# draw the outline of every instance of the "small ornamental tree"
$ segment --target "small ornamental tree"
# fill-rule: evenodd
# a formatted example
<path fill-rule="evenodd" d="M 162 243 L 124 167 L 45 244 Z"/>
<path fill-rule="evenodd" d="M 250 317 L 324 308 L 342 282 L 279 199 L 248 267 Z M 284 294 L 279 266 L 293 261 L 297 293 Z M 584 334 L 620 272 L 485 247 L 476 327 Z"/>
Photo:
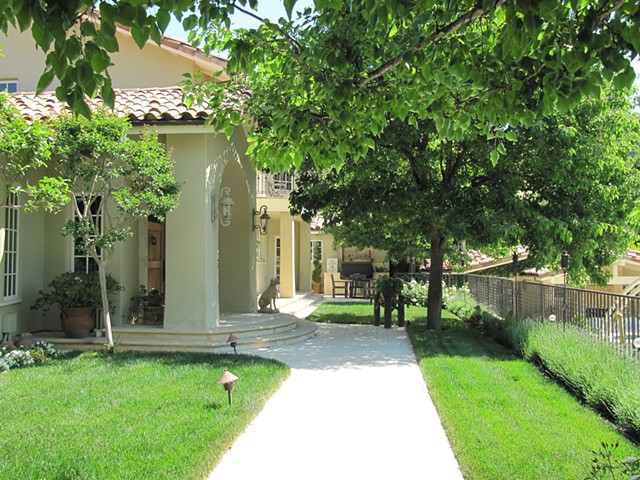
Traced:
<path fill-rule="evenodd" d="M 76 244 L 92 257 L 98 266 L 106 339 L 109 346 L 113 344 L 106 279 L 106 268 L 116 243 L 123 241 L 132 235 L 131 225 L 136 220 L 153 216 L 161 220 L 176 207 L 179 199 L 179 186 L 173 175 L 173 162 L 154 132 L 146 130 L 137 141 L 128 136 L 130 125 L 128 121 L 99 110 L 92 113 L 92 120 L 79 116 L 62 116 L 53 122 L 52 127 L 55 134 L 54 153 L 57 173 L 72 187 L 71 198 L 74 210 L 74 218 L 67 221 L 62 231 L 63 235 L 73 236 Z M 95 207 L 98 203 L 102 210 L 101 225 L 95 221 Z M 41 189 L 37 192 L 44 198 L 56 193 Z"/>
<path fill-rule="evenodd" d="M 46 167 L 46 163 L 50 158 L 51 154 L 50 147 L 50 133 L 45 126 L 38 122 L 28 123 L 13 106 L 9 103 L 7 94 L 0 91 L 0 177 L 2 192 L 0 192 L 0 205 L 4 205 L 8 194 L 13 193 L 18 193 L 25 190 L 25 180 L 28 173 L 33 170 L 42 167 Z"/>

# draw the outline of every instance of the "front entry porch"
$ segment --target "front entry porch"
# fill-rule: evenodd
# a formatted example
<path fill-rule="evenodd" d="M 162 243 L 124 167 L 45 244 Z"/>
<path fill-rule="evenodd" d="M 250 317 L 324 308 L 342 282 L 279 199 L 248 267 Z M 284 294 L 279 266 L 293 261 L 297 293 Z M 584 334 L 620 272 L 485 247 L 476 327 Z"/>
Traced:
<path fill-rule="evenodd" d="M 209 331 L 186 331 L 164 330 L 161 326 L 143 325 L 128 325 L 113 327 L 114 342 L 120 350 L 173 351 L 202 351 L 216 353 L 234 353 L 227 341 L 231 334 L 238 338 L 236 350 L 241 354 L 243 347 L 261 347 L 294 343 L 312 337 L 316 331 L 316 325 L 296 316 L 296 314 L 304 314 L 322 301 L 322 297 L 318 295 L 309 294 L 291 299 L 278 299 L 277 305 L 281 312 L 272 314 L 246 313 L 221 315 L 219 327 Z M 99 350 L 103 348 L 104 337 L 66 338 L 62 332 L 45 331 L 34 333 L 35 339 L 50 342 L 62 350 Z"/>

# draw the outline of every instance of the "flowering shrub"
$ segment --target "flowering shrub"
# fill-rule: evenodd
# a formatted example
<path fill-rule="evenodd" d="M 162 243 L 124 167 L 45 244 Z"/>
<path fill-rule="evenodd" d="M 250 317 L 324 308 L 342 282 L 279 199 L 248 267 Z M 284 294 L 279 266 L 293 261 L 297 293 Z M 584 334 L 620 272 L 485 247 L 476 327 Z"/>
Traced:
<path fill-rule="evenodd" d="M 443 287 L 443 304 L 450 305 L 459 302 L 472 302 L 474 301 L 468 286 L 464 285 L 460 287 L 451 286 L 453 287 Z"/>
<path fill-rule="evenodd" d="M 428 291 L 428 282 L 422 283 L 418 283 L 415 279 L 411 279 L 409 282 L 405 282 L 403 288 L 402 294 L 407 302 L 413 305 L 425 306 L 427 305 Z"/>
<path fill-rule="evenodd" d="M 16 368 L 45 363 L 47 360 L 58 358 L 61 353 L 53 344 L 47 342 L 39 341 L 29 348 L 21 348 L 9 351 L 6 347 L 0 348 L 0 372 L 5 372 L 13 368 Z"/>
<path fill-rule="evenodd" d="M 30 351 L 26 350 L 14 350 L 7 353 L 4 357 L 9 365 L 9 368 L 14 368 L 32 365 L 34 361 Z"/>
<path fill-rule="evenodd" d="M 471 294 L 468 286 L 456 287 L 448 287 L 443 284 L 443 305 L 446 305 L 450 310 L 468 306 L 472 311 L 476 303 Z M 428 292 L 428 282 L 420 283 L 413 279 L 404 283 L 403 295 L 412 305 L 427 306 Z"/>

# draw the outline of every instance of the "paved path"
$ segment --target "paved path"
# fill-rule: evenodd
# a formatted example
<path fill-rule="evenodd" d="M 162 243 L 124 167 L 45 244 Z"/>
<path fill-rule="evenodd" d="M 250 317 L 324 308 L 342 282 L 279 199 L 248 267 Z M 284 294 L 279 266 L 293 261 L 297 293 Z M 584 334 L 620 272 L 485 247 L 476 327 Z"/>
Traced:
<path fill-rule="evenodd" d="M 463 479 L 423 380 L 404 329 L 385 329 L 381 327 L 328 325 L 320 324 L 316 337 L 297 344 L 243 352 L 278 359 L 292 366 L 291 376 L 269 401 L 263 410 L 228 452 L 208 480 L 327 480 L 360 479 L 366 480 Z"/>

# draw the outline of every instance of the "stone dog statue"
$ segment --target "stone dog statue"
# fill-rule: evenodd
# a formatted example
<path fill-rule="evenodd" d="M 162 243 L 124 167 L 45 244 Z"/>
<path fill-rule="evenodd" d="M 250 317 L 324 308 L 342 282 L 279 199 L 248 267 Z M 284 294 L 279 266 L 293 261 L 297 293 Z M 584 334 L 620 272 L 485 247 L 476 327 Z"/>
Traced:
<path fill-rule="evenodd" d="M 270 280 L 270 284 L 260 296 L 258 302 L 259 309 L 258 312 L 261 313 L 278 313 L 279 311 L 276 307 L 276 299 L 278 295 L 277 288 L 276 286 L 280 283 L 278 278 L 274 278 Z"/>

